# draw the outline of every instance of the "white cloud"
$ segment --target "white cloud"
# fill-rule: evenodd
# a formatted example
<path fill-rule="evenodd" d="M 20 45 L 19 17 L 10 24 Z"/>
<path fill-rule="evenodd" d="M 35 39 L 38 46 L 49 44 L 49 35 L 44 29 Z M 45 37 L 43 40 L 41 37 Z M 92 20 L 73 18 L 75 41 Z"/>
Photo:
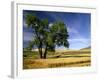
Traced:
<path fill-rule="evenodd" d="M 74 42 L 78 43 L 77 42 L 84 44 L 90 44 L 91 42 L 91 40 L 89 39 L 82 38 L 84 39 L 79 38 L 81 39 L 69 39 L 67 40 L 71 43 L 76 43 Z"/>
<path fill-rule="evenodd" d="M 32 38 L 33 34 L 30 32 L 25 32 L 23 35 L 23 37 L 24 41 L 28 41 L 32 40 Z"/>
<path fill-rule="evenodd" d="M 54 23 L 49 23 L 49 27 L 51 27 L 53 24 Z"/>
<path fill-rule="evenodd" d="M 77 30 L 73 28 L 69 27 L 67 28 L 69 33 L 72 33 L 79 34 Z"/>
<path fill-rule="evenodd" d="M 23 21 L 23 27 L 27 27 L 27 25 L 24 19 Z"/>
<path fill-rule="evenodd" d="M 68 39 L 70 45 L 70 49 L 79 49 L 84 48 L 90 46 L 91 46 L 91 40 L 89 39 L 84 38 L 82 39 Z"/>
<path fill-rule="evenodd" d="M 81 39 L 84 39 L 84 36 L 80 34 L 80 33 L 77 29 L 70 27 L 68 27 L 68 31 L 71 38 L 79 39 L 77 38 Z"/>

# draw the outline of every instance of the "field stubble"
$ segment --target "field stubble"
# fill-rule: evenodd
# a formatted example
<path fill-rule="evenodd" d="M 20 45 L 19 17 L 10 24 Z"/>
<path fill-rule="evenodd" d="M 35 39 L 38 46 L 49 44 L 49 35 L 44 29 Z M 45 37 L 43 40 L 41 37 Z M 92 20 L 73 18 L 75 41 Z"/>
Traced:
<path fill-rule="evenodd" d="M 26 58 L 24 55 L 23 60 L 23 69 L 31 69 L 46 68 L 50 68 L 65 67 L 81 67 L 90 66 L 91 64 L 91 52 L 88 50 L 81 50 L 77 51 L 71 51 L 67 52 L 69 51 L 64 52 L 60 52 L 52 53 L 54 52 L 49 52 L 47 56 L 48 56 L 47 59 L 39 59 L 37 53 L 36 54 L 32 53 L 33 54 L 29 55 L 31 53 L 27 53 L 27 54 Z"/>

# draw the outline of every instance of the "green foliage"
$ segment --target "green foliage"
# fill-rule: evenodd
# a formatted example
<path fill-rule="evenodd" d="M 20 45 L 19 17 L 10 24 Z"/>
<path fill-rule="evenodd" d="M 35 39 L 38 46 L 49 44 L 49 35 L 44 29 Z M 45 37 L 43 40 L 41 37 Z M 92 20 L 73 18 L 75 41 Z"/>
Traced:
<path fill-rule="evenodd" d="M 36 16 L 34 16 L 31 14 L 30 14 L 26 16 L 26 22 L 28 25 L 29 26 L 33 25 L 34 23 L 35 21 L 36 23 L 36 18 L 37 20 Z"/>
<path fill-rule="evenodd" d="M 67 40 L 68 38 L 68 33 L 64 23 L 60 21 L 61 22 L 57 21 L 59 22 L 55 22 L 51 28 L 51 31 L 54 37 L 54 42 L 55 40 L 56 45 L 60 46 L 64 45 L 62 46 L 69 47 L 69 44 Z"/>
<path fill-rule="evenodd" d="M 49 22 L 48 19 L 42 19 L 42 20 L 37 17 L 37 16 L 30 14 L 29 13 L 26 17 L 26 22 L 29 28 L 32 28 L 34 36 L 33 39 L 29 44 L 29 48 L 33 48 L 35 46 L 36 48 L 36 45 L 39 50 L 39 52 L 41 55 L 42 58 L 42 48 L 46 49 L 45 50 L 44 55 L 45 57 L 47 53 L 47 50 L 54 51 L 55 51 L 55 47 L 56 45 L 60 46 L 64 46 L 68 48 L 69 46 L 68 40 L 67 40 L 69 35 L 68 34 L 66 26 L 64 23 L 65 22 L 59 21 L 57 21 L 51 24 L 53 25 L 49 26 Z"/>

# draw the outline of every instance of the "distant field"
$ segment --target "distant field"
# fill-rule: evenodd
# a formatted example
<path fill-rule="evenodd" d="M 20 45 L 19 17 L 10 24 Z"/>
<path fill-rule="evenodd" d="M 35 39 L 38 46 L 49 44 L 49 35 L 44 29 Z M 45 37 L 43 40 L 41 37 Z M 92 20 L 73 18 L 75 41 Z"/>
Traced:
<path fill-rule="evenodd" d="M 37 51 L 24 51 L 23 54 L 23 69 L 31 69 L 44 68 L 48 68 L 63 67 L 81 67 L 90 66 L 91 64 L 91 53 L 90 49 L 86 50 L 88 49 L 84 50 L 86 49 L 82 50 L 72 50 L 60 51 L 52 52 L 48 52 L 47 59 L 41 59 L 40 60 L 39 55 Z"/>

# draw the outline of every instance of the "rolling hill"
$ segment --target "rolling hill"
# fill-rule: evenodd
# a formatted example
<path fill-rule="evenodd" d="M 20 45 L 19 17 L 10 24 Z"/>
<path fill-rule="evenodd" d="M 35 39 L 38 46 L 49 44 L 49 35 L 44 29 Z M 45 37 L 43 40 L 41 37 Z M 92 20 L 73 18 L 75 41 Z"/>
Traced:
<path fill-rule="evenodd" d="M 80 49 L 81 50 L 90 50 L 91 48 L 91 46 L 88 47 Z"/>

